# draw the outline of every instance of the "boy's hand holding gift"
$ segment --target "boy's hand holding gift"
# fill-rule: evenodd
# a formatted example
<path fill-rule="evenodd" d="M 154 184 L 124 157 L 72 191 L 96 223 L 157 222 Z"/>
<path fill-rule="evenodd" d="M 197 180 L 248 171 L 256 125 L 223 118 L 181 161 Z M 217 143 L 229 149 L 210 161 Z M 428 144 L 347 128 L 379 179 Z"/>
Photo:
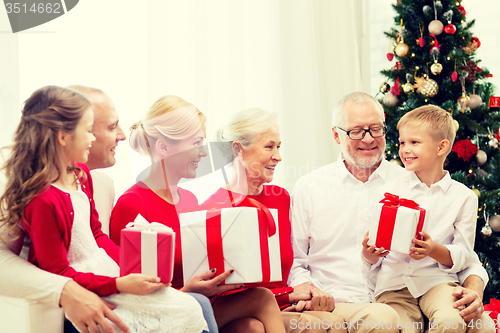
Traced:
<path fill-rule="evenodd" d="M 363 255 L 369 262 L 373 264 L 377 262 L 378 258 L 386 256 L 389 250 L 405 254 L 416 253 L 420 255 L 425 252 L 429 256 L 428 252 L 431 248 L 432 241 L 427 233 L 421 233 L 424 227 L 426 210 L 422 208 L 415 201 L 402 198 L 396 195 L 389 193 L 385 193 L 384 198 L 374 206 L 374 217 L 371 222 L 369 234 L 365 236 L 363 243 Z M 419 245 L 422 244 L 426 247 L 421 251 L 414 251 L 419 249 L 411 244 Z M 423 234 L 427 235 L 428 239 L 418 240 Z M 426 256 L 418 257 L 421 259 Z"/>
<path fill-rule="evenodd" d="M 415 238 L 411 242 L 416 245 L 410 248 L 410 256 L 416 260 L 420 260 L 428 256 L 432 256 L 435 251 L 436 247 L 438 244 L 432 240 L 429 234 L 425 232 L 420 232 L 421 240 Z"/>

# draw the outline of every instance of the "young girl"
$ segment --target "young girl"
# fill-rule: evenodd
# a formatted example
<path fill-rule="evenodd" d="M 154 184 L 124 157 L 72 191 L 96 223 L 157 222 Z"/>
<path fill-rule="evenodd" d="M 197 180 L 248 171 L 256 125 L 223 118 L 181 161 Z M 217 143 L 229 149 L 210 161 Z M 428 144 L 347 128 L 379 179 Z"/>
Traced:
<path fill-rule="evenodd" d="M 84 96 L 74 90 L 53 86 L 46 86 L 34 92 L 24 104 L 21 121 L 16 131 L 12 151 L 5 165 L 7 184 L 5 192 L 0 199 L 4 213 L 0 221 L 12 231 L 22 227 L 31 240 L 28 257 L 29 261 L 50 272 L 70 277 L 84 287 L 96 293 L 117 306 L 115 311 L 130 328 L 132 332 L 200 332 L 207 328 L 199 305 L 193 297 L 160 283 L 159 278 L 136 274 L 119 277 L 119 248 L 102 231 L 93 200 L 93 188 L 88 168 L 84 164 L 87 160 L 90 146 L 95 139 L 92 133 L 93 113 L 90 103 Z"/>

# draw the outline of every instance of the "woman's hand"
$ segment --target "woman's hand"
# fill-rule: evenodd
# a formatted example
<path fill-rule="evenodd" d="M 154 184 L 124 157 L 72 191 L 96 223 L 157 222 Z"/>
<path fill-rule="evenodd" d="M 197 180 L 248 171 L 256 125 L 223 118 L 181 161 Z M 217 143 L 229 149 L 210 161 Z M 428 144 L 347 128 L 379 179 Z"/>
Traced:
<path fill-rule="evenodd" d="M 377 263 L 379 259 L 379 258 L 387 256 L 389 253 L 389 251 L 387 251 L 382 247 L 377 249 L 374 244 L 370 246 L 368 245 L 369 237 L 369 232 L 367 231 L 364 237 L 364 239 L 362 243 L 363 247 L 362 249 L 362 253 L 365 259 L 372 265 Z"/>
<path fill-rule="evenodd" d="M 204 296 L 209 297 L 219 293 L 243 287 L 243 284 L 233 284 L 219 285 L 235 270 L 231 269 L 226 271 L 220 275 L 212 279 L 216 272 L 216 268 L 197 275 L 190 279 L 180 291 L 187 292 L 191 292 L 203 294 Z"/>
<path fill-rule="evenodd" d="M 145 295 L 149 294 L 154 291 L 164 287 L 168 287 L 172 284 L 169 284 L 162 283 L 159 277 L 143 275 L 144 274 L 130 274 L 125 276 L 117 278 L 116 283 L 118 291 L 132 294 L 141 295 Z"/>

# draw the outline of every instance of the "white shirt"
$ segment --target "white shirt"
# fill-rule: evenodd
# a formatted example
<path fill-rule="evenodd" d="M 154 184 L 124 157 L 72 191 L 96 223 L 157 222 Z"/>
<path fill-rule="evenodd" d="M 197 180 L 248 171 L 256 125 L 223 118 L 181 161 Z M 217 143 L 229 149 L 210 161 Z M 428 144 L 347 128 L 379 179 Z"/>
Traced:
<path fill-rule="evenodd" d="M 299 179 L 292 193 L 292 236 L 294 255 L 294 261 L 289 277 L 288 284 L 294 286 L 309 281 L 325 292 L 332 294 L 337 302 L 367 303 L 373 301 L 373 294 L 365 275 L 366 267 L 361 255 L 362 243 L 365 234 L 369 227 L 369 208 L 375 197 L 386 182 L 399 178 L 407 172 L 403 168 L 383 160 L 380 166 L 365 183 L 359 181 L 345 168 L 342 155 L 338 161 L 310 173 Z M 485 271 L 476 256 L 475 264 L 459 275 L 461 284 L 471 274 L 480 276 L 486 284 L 488 279 Z"/>
<path fill-rule="evenodd" d="M 94 201 L 96 209 L 99 214 L 99 220 L 102 225 L 102 231 L 109 236 L 109 225 L 111 212 L 114 205 L 115 193 L 114 187 L 114 183 L 111 177 L 100 169 L 95 169 L 90 171 L 91 176 L 93 181 L 94 193 Z"/>
<path fill-rule="evenodd" d="M 419 260 L 412 259 L 409 255 L 393 252 L 373 266 L 369 275 L 376 274 L 374 281 L 376 296 L 387 290 L 397 290 L 407 287 L 414 298 L 419 297 L 432 287 L 440 283 L 449 282 L 459 282 L 457 273 L 473 264 L 476 258 L 473 254 L 478 206 L 478 198 L 468 187 L 452 179 L 447 171 L 442 179 L 429 187 L 420 181 L 414 172 L 409 172 L 400 179 L 388 183 L 382 188 L 382 192 L 388 192 L 416 202 L 426 210 L 426 220 L 424 228 L 434 241 L 447 247 L 450 252 L 453 263 L 452 267 L 446 266 L 429 257 Z M 384 195 L 380 195 L 377 200 L 382 199 Z"/>

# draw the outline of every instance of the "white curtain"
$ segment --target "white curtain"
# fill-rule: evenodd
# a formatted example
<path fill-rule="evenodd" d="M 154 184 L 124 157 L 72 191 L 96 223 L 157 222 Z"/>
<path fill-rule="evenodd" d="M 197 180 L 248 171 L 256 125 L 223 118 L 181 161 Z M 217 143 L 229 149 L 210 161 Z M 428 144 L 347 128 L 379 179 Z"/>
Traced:
<path fill-rule="evenodd" d="M 369 81 L 368 0 L 189 0 L 109 1 L 81 0 L 74 9 L 58 19 L 16 35 L 0 34 L 1 50 L 1 73 L 17 64 L 17 70 L 1 78 L 0 106 L 3 118 L 8 114 L 13 123 L 0 122 L 10 134 L 1 136 L 1 145 L 6 145 L 18 120 L 21 103 L 34 90 L 46 84 L 81 84 L 102 88 L 114 101 L 127 134 L 129 125 L 142 118 L 153 101 L 165 94 L 179 95 L 196 106 L 207 115 L 208 138 L 212 139 L 216 129 L 224 125 L 233 114 L 246 108 L 257 107 L 278 112 L 281 132 L 283 162 L 276 172 L 274 183 L 291 190 L 297 178 L 306 173 L 335 160 L 339 153 L 331 134 L 331 111 L 335 103 L 342 95 L 357 90 L 369 92 Z M 141 167 L 135 152 L 130 152 L 127 143 L 121 143 L 117 151 L 117 164 L 107 171 L 114 179 L 118 195 L 135 182 L 135 176 Z M 19 38 L 19 42 L 3 43 L 11 37 Z M 9 96 L 7 103 L 2 96 L 6 90 Z"/>
<path fill-rule="evenodd" d="M 163 93 L 176 94 L 195 104 L 208 117 L 207 130 L 210 140 L 216 129 L 224 125 L 232 114 L 250 107 L 257 107 L 278 112 L 281 132 L 283 162 L 276 172 L 274 182 L 291 190 L 298 177 L 335 160 L 338 155 L 338 149 L 331 134 L 331 110 L 338 99 L 345 94 L 357 90 L 369 91 L 369 41 L 365 38 L 367 25 L 367 1 L 315 0 L 291 0 L 271 1 L 267 0 L 239 1 L 214 0 L 207 2 L 194 0 L 174 1 L 149 1 L 148 44 L 148 79 L 150 103 Z"/>

